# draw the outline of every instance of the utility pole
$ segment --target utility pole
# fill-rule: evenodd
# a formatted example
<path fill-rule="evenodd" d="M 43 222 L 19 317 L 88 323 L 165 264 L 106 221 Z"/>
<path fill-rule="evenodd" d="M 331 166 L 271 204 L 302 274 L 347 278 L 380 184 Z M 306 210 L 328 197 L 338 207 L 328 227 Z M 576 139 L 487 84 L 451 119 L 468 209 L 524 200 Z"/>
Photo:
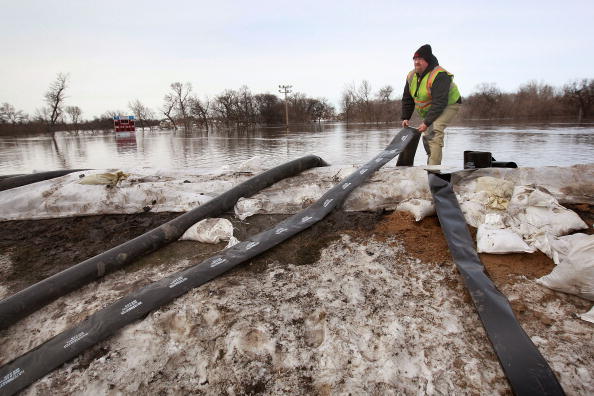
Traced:
<path fill-rule="evenodd" d="M 285 98 L 285 110 L 286 122 L 286 126 L 287 128 L 289 124 L 288 113 L 288 109 L 287 94 L 292 92 L 290 89 L 293 87 L 290 85 L 279 85 L 279 92 L 284 94 Z"/>

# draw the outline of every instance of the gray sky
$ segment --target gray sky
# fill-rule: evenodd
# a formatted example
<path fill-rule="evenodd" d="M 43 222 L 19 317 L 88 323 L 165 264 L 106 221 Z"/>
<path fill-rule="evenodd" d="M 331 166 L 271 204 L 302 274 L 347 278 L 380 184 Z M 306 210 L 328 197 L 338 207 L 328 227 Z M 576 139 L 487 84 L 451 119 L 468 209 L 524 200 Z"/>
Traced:
<path fill-rule="evenodd" d="M 153 109 L 158 109 L 171 81 L 191 82 L 198 97 L 213 96 L 228 88 L 236 89 L 245 84 L 255 93 L 276 92 L 278 84 L 292 84 L 295 90 L 313 97 L 325 97 L 335 104 L 346 84 L 367 79 L 375 90 L 390 83 L 400 96 L 406 74 L 412 67 L 412 54 L 421 44 L 430 43 L 442 66 L 453 73 L 463 95 L 471 93 L 480 82 L 496 83 L 503 91 L 512 91 L 530 80 L 542 81 L 558 87 L 575 78 L 593 78 L 594 38 L 594 1 L 442 1 L 438 2 L 384 1 L 207 1 L 60 1 L 0 0 L 0 102 L 7 102 L 31 114 L 42 105 L 43 94 L 58 72 L 71 73 L 67 104 L 80 106 L 86 119 L 112 109 L 127 110 L 128 101 L 139 99 Z"/>

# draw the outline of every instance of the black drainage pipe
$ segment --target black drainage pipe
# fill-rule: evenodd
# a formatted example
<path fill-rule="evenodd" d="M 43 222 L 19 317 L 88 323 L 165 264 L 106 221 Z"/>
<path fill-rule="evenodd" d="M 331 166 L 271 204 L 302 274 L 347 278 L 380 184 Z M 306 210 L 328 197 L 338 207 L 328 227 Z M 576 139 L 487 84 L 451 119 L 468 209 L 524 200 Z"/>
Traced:
<path fill-rule="evenodd" d="M 0 191 L 2 191 L 38 182 L 50 179 L 59 177 L 75 172 L 89 170 L 87 169 L 69 169 L 67 170 L 62 170 L 42 172 L 22 175 L 8 175 L 10 177 L 0 178 Z"/>
<path fill-rule="evenodd" d="M 486 274 L 482 263 L 475 249 L 474 244 L 450 182 L 450 174 L 440 174 L 428 173 L 429 183 L 439 221 L 455 263 L 471 296 L 480 318 L 496 353 L 505 374 L 515 395 L 564 395 L 564 392 L 551 368 L 516 319 L 508 301 Z"/>
<path fill-rule="evenodd" d="M 10 174 L 6 175 L 0 175 L 0 180 L 3 180 L 9 178 L 20 176 L 25 176 L 25 174 Z"/>
<path fill-rule="evenodd" d="M 141 256 L 154 251 L 178 239 L 191 226 L 202 219 L 213 217 L 232 209 L 239 198 L 250 196 L 282 179 L 293 176 L 309 168 L 327 165 L 319 156 L 309 155 L 289 162 L 269 170 L 238 185 L 206 203 L 142 235 L 98 255 L 88 259 L 41 281 L 15 294 L 0 301 L 0 329 L 6 328 L 31 313 L 59 297 L 132 262 Z"/>
<path fill-rule="evenodd" d="M 416 131 L 411 128 L 405 128 L 399 132 L 386 149 L 327 192 L 317 201 L 306 209 L 280 223 L 273 228 L 260 233 L 194 266 L 166 277 L 134 292 L 90 316 L 78 325 L 56 336 L 0 368 L 0 394 L 12 395 L 93 345 L 105 339 L 126 325 L 144 317 L 150 312 L 231 269 L 243 262 L 277 245 L 318 222 L 344 201 L 351 191 L 368 179 L 374 172 L 401 152 Z"/>

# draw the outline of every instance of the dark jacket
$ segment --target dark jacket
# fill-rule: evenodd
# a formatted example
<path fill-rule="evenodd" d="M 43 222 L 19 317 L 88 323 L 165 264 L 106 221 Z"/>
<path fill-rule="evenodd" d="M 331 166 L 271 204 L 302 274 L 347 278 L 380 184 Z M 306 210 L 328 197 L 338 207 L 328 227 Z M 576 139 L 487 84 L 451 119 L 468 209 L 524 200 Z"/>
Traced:
<path fill-rule="evenodd" d="M 449 93 L 452 77 L 447 74 L 442 72 L 437 75 L 434 81 L 431 89 L 432 103 L 429 111 L 423 121 L 429 127 L 441 114 L 447 105 Z M 415 105 L 413 97 L 410 93 L 408 80 L 406 82 L 403 93 L 402 104 L 402 119 L 407 120 L 411 118 L 414 111 Z M 422 75 L 415 74 L 412 78 L 418 78 L 419 82 L 428 73 L 438 66 L 437 60 L 434 56 L 434 61 L 432 61 Z M 461 104 L 461 98 L 456 102 Z"/>

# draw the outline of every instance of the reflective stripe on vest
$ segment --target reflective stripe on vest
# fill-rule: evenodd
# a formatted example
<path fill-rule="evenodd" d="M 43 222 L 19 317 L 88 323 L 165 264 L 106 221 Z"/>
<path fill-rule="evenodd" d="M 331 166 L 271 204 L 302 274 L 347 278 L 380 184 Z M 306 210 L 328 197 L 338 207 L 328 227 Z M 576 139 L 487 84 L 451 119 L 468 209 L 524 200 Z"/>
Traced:
<path fill-rule="evenodd" d="M 410 93 L 414 100 L 416 109 L 421 117 L 425 117 L 432 103 L 432 98 L 431 89 L 436 77 L 440 72 L 444 72 L 453 77 L 453 75 L 447 72 L 445 69 L 438 65 L 423 77 L 420 82 L 413 69 L 408 75 L 407 78 Z M 457 87 L 452 80 L 448 97 L 448 104 L 455 103 L 460 97 Z"/>

